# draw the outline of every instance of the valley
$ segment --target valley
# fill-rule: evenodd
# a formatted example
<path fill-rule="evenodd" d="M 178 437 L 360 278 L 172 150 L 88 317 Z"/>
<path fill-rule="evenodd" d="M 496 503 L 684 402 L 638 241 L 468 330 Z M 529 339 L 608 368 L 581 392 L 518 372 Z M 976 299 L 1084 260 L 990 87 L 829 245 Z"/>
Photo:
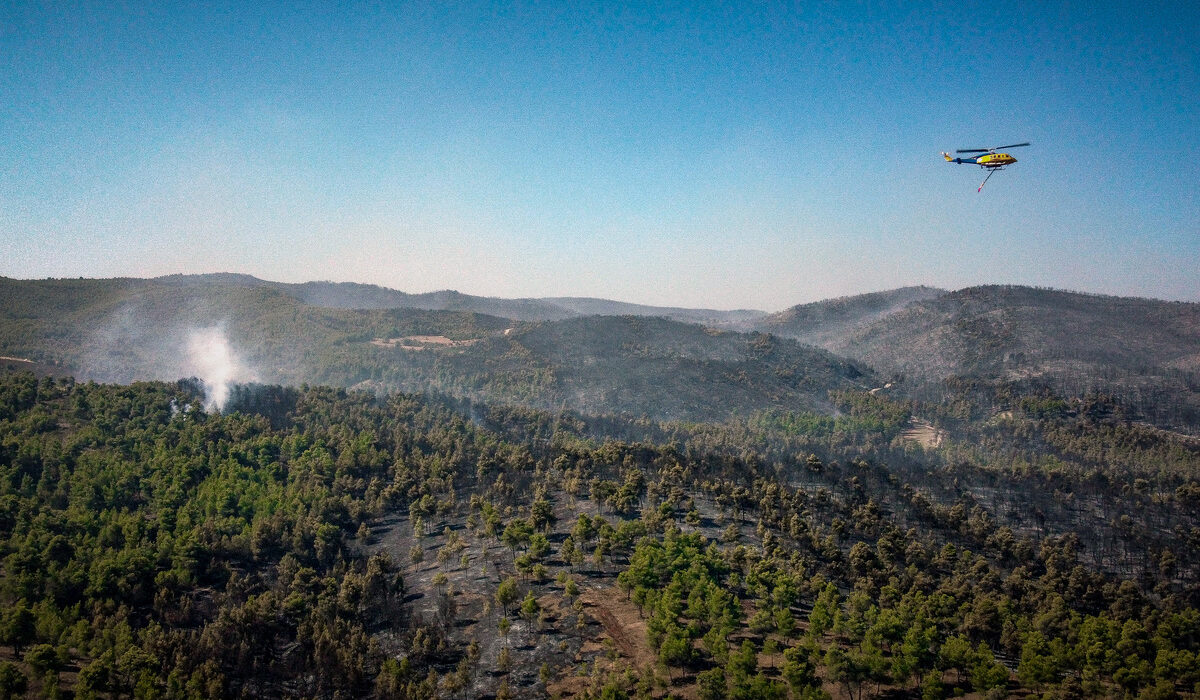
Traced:
<path fill-rule="evenodd" d="M 1200 3 L 631 2 L 87 3 L 14 1 L 0 11 L 0 700 L 1200 700 L 1200 202 L 1195 186 Z"/>
<path fill-rule="evenodd" d="M 1191 306 L 1116 301 L 1120 311 L 1085 323 L 1171 327 L 1137 365 L 1132 350 L 1074 347 L 1091 369 L 1056 376 L 1057 352 L 1029 340 L 1055 330 L 1026 328 L 1050 312 L 1008 311 L 1007 332 L 979 321 L 999 299 L 1040 299 L 1095 310 L 1100 301 L 1018 289 L 903 292 L 834 302 L 829 313 L 810 307 L 807 333 L 847 356 L 779 334 L 630 315 L 523 321 L 463 311 L 313 307 L 263 285 L 195 288 L 148 281 L 1 282 L 0 352 L 15 358 L 0 377 L 0 595 L 6 604 L 0 641 L 0 684 L 75 697 L 167 696 L 194 697 L 921 698 L 1088 695 L 1194 696 L 1200 639 L 1200 450 L 1182 358 L 1195 354 Z M 188 378 L 170 339 L 193 327 L 213 327 L 237 362 L 256 369 L 256 382 L 227 378 L 225 403 L 212 405 L 213 379 Z M 933 329 L 929 308 L 957 295 L 985 305 Z M 910 351 L 944 359 L 896 366 Z M 1036 370 L 1018 376 L 996 370 L 1016 361 Z M 925 331 L 897 335 L 910 321 Z"/>

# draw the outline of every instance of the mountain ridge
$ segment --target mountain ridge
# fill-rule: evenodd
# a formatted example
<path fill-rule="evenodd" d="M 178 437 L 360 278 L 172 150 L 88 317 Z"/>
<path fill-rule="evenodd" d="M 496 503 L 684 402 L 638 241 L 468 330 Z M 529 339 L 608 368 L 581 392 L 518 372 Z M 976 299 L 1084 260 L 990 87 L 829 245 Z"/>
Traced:
<path fill-rule="evenodd" d="M 377 285 L 349 282 L 312 281 L 301 283 L 274 282 L 238 273 L 211 273 L 200 275 L 169 275 L 152 279 L 157 282 L 175 286 L 200 286 L 219 285 L 275 288 L 310 305 L 352 309 L 413 308 L 428 310 L 452 310 L 471 311 L 523 321 L 559 320 L 576 316 L 609 315 L 659 316 L 692 322 L 726 323 L 747 321 L 767 314 L 763 311 L 748 309 L 721 310 L 655 306 L 590 297 L 503 298 L 468 295 L 452 289 L 413 294 Z"/>
<path fill-rule="evenodd" d="M 272 285 L 166 284 L 154 281 L 0 281 L 0 354 L 60 365 L 85 379 L 125 383 L 147 379 L 173 379 L 199 372 L 190 343 L 198 330 L 227 339 L 231 380 L 298 385 L 306 383 L 393 391 L 428 392 L 549 409 L 568 407 L 587 412 L 654 416 L 668 419 L 715 420 L 768 408 L 829 411 L 828 391 L 861 388 L 859 379 L 870 372 L 830 353 L 786 339 L 716 329 L 657 316 L 577 316 L 564 319 L 525 322 L 469 311 L 431 310 L 409 308 L 353 309 L 313 306 Z"/>
<path fill-rule="evenodd" d="M 1001 395 L 1048 391 L 1075 398 L 1098 392 L 1116 396 L 1161 427 L 1200 425 L 1200 304 L 1003 285 L 984 285 L 949 291 L 928 287 L 911 287 L 804 304 L 764 317 L 695 320 L 707 310 L 679 310 L 675 319 L 661 312 L 669 309 L 571 297 L 482 306 L 477 298 L 450 292 L 423 300 L 449 309 L 381 305 L 412 302 L 413 295 L 354 283 L 278 284 L 243 275 L 220 274 L 159 279 L 0 281 L 0 354 L 73 369 L 86 378 L 125 382 L 140 378 L 175 378 L 184 368 L 184 334 L 197 327 L 222 327 L 265 381 L 444 392 L 478 399 L 552 408 L 565 405 L 584 411 L 646 414 L 662 418 L 707 419 L 762 409 L 828 409 L 826 392 L 894 383 L 896 392 L 935 401 L 946 399 L 945 382 L 968 380 Z M 583 311 L 631 309 L 637 314 L 584 315 Z M 366 304 L 374 299 L 375 308 L 347 308 L 336 303 Z M 507 316 L 485 313 L 481 308 L 522 312 Z"/>

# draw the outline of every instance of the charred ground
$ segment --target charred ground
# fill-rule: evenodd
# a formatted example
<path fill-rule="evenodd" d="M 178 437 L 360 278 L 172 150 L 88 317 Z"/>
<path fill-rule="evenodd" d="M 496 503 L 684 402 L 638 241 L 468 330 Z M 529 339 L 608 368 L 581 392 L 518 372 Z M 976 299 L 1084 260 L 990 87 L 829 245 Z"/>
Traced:
<path fill-rule="evenodd" d="M 833 396 L 842 417 L 774 412 L 721 424 L 654 423 L 323 389 L 241 388 L 224 413 L 205 413 L 191 384 L 95 385 L 20 374 L 0 382 L 5 626 L 5 678 L 34 692 L 281 697 L 681 696 L 692 697 L 948 696 L 963 692 L 1192 693 L 1198 648 L 1196 478 L 1200 448 L 1173 438 L 1102 417 L 1050 416 L 1019 408 L 990 428 L 1005 441 L 947 442 L 930 451 L 906 439 L 912 408 L 866 391 Z M 1054 446 L 1052 461 L 1017 463 L 1020 454 L 1039 455 L 1028 435 Z"/>

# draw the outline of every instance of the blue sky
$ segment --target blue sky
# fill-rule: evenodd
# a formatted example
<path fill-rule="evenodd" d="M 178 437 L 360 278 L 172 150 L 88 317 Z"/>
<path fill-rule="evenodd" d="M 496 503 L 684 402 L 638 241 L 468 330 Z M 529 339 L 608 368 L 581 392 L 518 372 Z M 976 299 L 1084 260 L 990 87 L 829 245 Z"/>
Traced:
<path fill-rule="evenodd" d="M 275 5 L 264 3 L 17 3 L 0 7 L 0 275 L 20 278 L 150 276 L 180 272 L 235 271 L 280 281 L 363 281 L 413 292 L 448 288 L 488 296 L 596 296 L 653 304 L 774 310 L 817 299 L 918 283 L 953 288 L 985 283 L 1009 283 L 1200 301 L 1200 211 L 1195 163 L 1200 155 L 1200 12 L 1193 3 L 1122 4 L 982 3 L 627 4 L 614 3 Z M 1017 165 L 993 177 L 981 194 L 979 168 L 945 164 L 938 151 L 1024 142 Z"/>

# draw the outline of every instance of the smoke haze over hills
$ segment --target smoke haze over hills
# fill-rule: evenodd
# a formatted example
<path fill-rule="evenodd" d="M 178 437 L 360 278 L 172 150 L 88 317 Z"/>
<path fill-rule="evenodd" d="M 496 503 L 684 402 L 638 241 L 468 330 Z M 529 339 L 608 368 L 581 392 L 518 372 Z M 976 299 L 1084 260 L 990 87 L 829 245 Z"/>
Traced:
<path fill-rule="evenodd" d="M 1198 700 L 1200 687 L 1200 208 L 1194 170 L 1200 158 L 1200 3 L 947 3 L 45 2 L 0 2 L 0 696 L 99 698 L 519 698 L 1069 699 Z M 1025 143 L 980 193 L 980 168 L 945 162 L 940 152 Z"/>
<path fill-rule="evenodd" d="M 457 294 L 411 295 L 374 286 L 321 283 L 279 284 L 237 274 L 144 280 L 0 281 L 0 291 L 10 302 L 0 338 L 0 354 L 57 364 L 84 377 L 110 381 L 196 376 L 206 381 L 211 406 L 222 404 L 228 382 L 313 383 L 387 391 L 436 391 L 481 401 L 667 418 L 713 419 L 771 408 L 829 411 L 829 392 L 870 389 L 903 379 L 894 391 L 938 392 L 946 380 L 1016 383 L 1025 391 L 1052 390 L 1072 395 L 1109 390 L 1127 398 L 1136 410 L 1165 425 L 1190 424 L 1200 412 L 1196 359 L 1200 354 L 1200 305 L 1016 287 L 978 287 L 949 292 L 920 286 L 801 305 L 776 314 L 650 307 L 593 299 L 496 299 Z"/>

